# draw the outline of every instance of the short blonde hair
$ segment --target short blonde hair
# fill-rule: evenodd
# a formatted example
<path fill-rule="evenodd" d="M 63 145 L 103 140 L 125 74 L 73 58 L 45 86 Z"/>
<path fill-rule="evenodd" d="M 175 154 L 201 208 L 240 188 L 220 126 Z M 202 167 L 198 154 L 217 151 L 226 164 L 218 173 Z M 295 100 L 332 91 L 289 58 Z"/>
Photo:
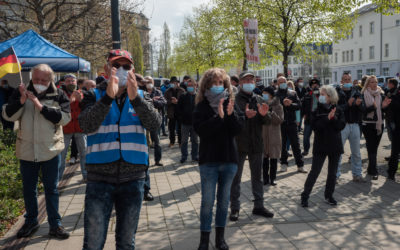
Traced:
<path fill-rule="evenodd" d="M 50 82 L 54 82 L 55 76 L 55 74 L 51 67 L 47 64 L 39 64 L 35 66 L 31 69 L 31 73 L 32 75 L 35 71 L 39 71 L 48 73 L 50 79 L 49 80 Z"/>
<path fill-rule="evenodd" d="M 337 92 L 335 88 L 329 85 L 324 85 L 320 88 L 320 92 L 323 91 L 329 96 L 331 104 L 337 104 L 339 99 L 338 96 Z"/>

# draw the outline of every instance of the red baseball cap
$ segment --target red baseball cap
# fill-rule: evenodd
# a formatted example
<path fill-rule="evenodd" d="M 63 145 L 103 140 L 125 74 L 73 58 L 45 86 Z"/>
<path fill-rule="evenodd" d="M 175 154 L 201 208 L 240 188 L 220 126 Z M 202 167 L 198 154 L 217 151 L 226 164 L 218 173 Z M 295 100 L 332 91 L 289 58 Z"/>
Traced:
<path fill-rule="evenodd" d="M 107 61 L 113 61 L 122 58 L 124 58 L 128 60 L 133 64 L 133 60 L 131 55 L 128 51 L 119 49 L 112 49 L 114 50 L 110 50 L 109 55 L 108 53 Z"/>

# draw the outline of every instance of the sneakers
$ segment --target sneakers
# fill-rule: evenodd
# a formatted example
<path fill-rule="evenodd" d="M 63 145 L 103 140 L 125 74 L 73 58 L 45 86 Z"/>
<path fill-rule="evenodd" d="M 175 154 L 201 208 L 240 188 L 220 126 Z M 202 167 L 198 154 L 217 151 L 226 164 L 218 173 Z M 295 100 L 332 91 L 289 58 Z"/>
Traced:
<path fill-rule="evenodd" d="M 76 162 L 76 161 L 75 157 L 71 157 L 69 163 L 71 165 L 75 164 Z"/>
<path fill-rule="evenodd" d="M 288 165 L 286 164 L 281 164 L 280 171 L 281 172 L 287 172 Z"/>
<path fill-rule="evenodd" d="M 32 224 L 25 223 L 22 227 L 17 233 L 17 237 L 19 238 L 32 236 L 31 235 L 39 228 L 39 224 L 37 222 L 35 223 L 30 223 Z"/>
<path fill-rule="evenodd" d="M 365 183 L 367 181 L 361 176 L 353 176 L 353 182 L 361 183 Z"/>
<path fill-rule="evenodd" d="M 50 228 L 49 235 L 55 237 L 59 239 L 65 239 L 69 238 L 69 234 L 65 229 L 63 226 L 59 226 L 59 227 L 51 229 Z"/>
<path fill-rule="evenodd" d="M 229 217 L 230 221 L 238 221 L 239 215 L 239 210 L 232 210 L 230 215 Z"/>
<path fill-rule="evenodd" d="M 297 172 L 302 173 L 307 173 L 307 171 L 303 169 L 305 168 L 303 167 L 298 167 L 298 168 Z"/>
<path fill-rule="evenodd" d="M 252 215 L 257 215 L 262 216 L 267 218 L 271 218 L 275 215 L 274 214 L 264 207 L 260 208 L 254 208 L 252 212 L 254 214 Z"/>
<path fill-rule="evenodd" d="M 332 197 L 326 197 L 325 199 L 326 203 L 330 204 L 328 205 L 336 206 L 337 205 L 337 201 Z"/>

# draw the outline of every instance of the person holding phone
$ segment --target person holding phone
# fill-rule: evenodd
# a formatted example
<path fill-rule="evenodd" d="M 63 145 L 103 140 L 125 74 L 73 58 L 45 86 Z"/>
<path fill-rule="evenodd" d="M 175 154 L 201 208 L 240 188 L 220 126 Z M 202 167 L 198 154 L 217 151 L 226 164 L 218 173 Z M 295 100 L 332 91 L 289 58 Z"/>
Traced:
<path fill-rule="evenodd" d="M 108 79 L 108 83 L 86 93 L 83 102 L 83 109 L 78 119 L 81 129 L 88 134 L 86 159 L 87 177 L 84 218 L 84 238 L 83 249 L 102 249 L 105 243 L 109 221 L 114 205 L 116 212 L 116 249 L 130 249 L 135 248 L 135 238 L 144 192 L 144 186 L 149 157 L 146 136 L 146 129 L 150 131 L 156 131 L 161 124 L 161 117 L 150 101 L 145 100 L 143 91 L 138 89 L 132 58 L 130 52 L 123 50 L 111 50 L 108 55 L 107 62 L 104 67 Z"/>

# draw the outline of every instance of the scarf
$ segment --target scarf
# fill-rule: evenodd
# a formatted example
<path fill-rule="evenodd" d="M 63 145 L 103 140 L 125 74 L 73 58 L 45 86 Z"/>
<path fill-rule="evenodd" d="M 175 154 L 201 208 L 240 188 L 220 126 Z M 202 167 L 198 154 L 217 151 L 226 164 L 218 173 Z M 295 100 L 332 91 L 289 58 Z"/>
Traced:
<path fill-rule="evenodd" d="M 226 99 L 229 95 L 228 90 L 226 89 L 222 92 L 220 94 L 216 94 L 212 92 L 208 89 L 207 89 L 204 94 L 204 95 L 208 101 L 209 101 L 210 105 L 216 114 L 218 114 L 218 110 L 220 99 L 222 98 Z"/>
<path fill-rule="evenodd" d="M 365 103 L 367 107 L 374 105 L 374 101 L 375 102 L 377 107 L 376 110 L 377 117 L 376 128 L 378 132 L 378 135 L 382 133 L 382 124 L 383 124 L 382 120 L 382 116 L 381 101 L 382 101 L 381 94 L 381 90 L 382 89 L 378 88 L 374 91 L 369 88 L 367 88 L 367 89 L 364 93 L 364 97 Z M 374 112 L 371 112 L 367 114 L 367 118 L 372 119 L 374 115 Z"/>

